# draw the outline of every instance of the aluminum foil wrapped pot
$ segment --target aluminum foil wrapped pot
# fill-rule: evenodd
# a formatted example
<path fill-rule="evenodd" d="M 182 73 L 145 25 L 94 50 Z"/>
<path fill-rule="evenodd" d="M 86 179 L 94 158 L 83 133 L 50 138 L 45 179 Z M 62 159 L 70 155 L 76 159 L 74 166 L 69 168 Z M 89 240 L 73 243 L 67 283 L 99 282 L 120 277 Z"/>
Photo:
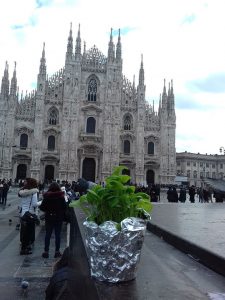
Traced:
<path fill-rule="evenodd" d="M 141 249 L 143 244 L 146 227 L 146 223 L 144 220 L 137 218 L 132 217 L 124 219 L 121 223 L 121 231 L 117 231 L 116 225 L 117 223 L 110 221 L 105 222 L 99 226 L 93 222 L 85 221 L 84 223 L 86 239 L 86 243 L 91 271 L 91 276 L 101 281 L 106 281 L 114 283 L 119 282 L 132 280 L 136 277 L 137 265 L 140 259 Z"/>

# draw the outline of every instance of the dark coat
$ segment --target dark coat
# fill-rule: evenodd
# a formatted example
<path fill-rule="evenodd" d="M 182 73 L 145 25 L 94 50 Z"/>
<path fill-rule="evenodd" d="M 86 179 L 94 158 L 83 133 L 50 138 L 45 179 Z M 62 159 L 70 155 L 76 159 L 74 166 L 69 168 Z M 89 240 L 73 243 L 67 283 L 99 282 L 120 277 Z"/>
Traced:
<path fill-rule="evenodd" d="M 169 188 L 168 193 L 167 191 L 167 196 L 168 202 L 178 202 L 178 194 L 176 190 L 176 188 Z"/>
<path fill-rule="evenodd" d="M 185 202 L 186 200 L 186 189 L 182 188 L 181 187 L 180 192 L 179 201 L 181 202 Z"/>
<path fill-rule="evenodd" d="M 66 208 L 67 208 L 64 196 L 64 193 L 61 191 L 51 192 L 53 191 L 47 191 L 47 192 L 43 194 L 43 200 L 40 206 L 40 211 L 41 209 L 44 213 L 45 211 L 45 220 L 48 221 L 52 221 L 50 220 L 57 221 L 63 221 L 64 219 Z"/>

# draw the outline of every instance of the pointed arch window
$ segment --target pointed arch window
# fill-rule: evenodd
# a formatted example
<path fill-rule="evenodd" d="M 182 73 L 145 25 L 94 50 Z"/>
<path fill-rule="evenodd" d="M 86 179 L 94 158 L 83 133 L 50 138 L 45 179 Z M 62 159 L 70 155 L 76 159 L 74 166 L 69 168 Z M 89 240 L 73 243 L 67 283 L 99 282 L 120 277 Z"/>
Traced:
<path fill-rule="evenodd" d="M 26 149 L 28 146 L 28 135 L 24 133 L 22 135 L 21 133 L 20 140 L 20 148 L 22 149 Z"/>
<path fill-rule="evenodd" d="M 55 149 L 55 137 L 52 135 L 48 137 L 48 151 L 54 151 Z"/>
<path fill-rule="evenodd" d="M 96 101 L 97 99 L 97 83 L 96 79 L 93 78 L 89 81 L 88 86 L 88 101 Z"/>
<path fill-rule="evenodd" d="M 124 143 L 124 154 L 130 154 L 130 141 L 129 140 L 125 140 Z"/>
<path fill-rule="evenodd" d="M 52 110 L 51 108 L 49 112 L 48 121 L 49 125 L 57 125 L 58 121 L 58 112 L 56 108 L 52 108 Z"/>
<path fill-rule="evenodd" d="M 128 115 L 127 114 L 124 118 L 124 127 L 123 125 L 124 129 L 125 130 L 131 130 L 132 128 L 132 121 L 130 116 Z"/>
<path fill-rule="evenodd" d="M 88 117 L 87 120 L 86 129 L 86 133 L 95 133 L 96 121 L 94 117 Z"/>
<path fill-rule="evenodd" d="M 150 155 L 154 155 L 154 143 L 153 142 L 149 142 L 148 145 L 148 154 Z"/>

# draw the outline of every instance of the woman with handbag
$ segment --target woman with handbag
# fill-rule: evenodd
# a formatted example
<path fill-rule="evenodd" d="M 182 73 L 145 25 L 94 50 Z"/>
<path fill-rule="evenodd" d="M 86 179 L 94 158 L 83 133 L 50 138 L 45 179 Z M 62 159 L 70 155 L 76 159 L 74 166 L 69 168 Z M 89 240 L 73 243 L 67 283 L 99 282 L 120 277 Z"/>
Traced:
<path fill-rule="evenodd" d="M 21 204 L 20 207 L 20 221 L 21 219 L 20 234 L 21 248 L 20 255 L 23 255 L 32 254 L 31 247 L 33 243 L 35 240 L 35 222 L 37 218 L 36 211 L 38 198 L 37 195 L 38 191 L 37 187 L 37 183 L 36 179 L 32 178 L 28 178 L 24 181 L 24 185 L 22 189 L 18 192 L 18 196 L 22 198 Z"/>
<path fill-rule="evenodd" d="M 66 209 L 66 204 L 63 191 L 61 191 L 60 187 L 57 182 L 53 182 L 49 187 L 48 191 L 43 194 L 43 199 L 41 204 L 39 208 L 45 213 L 45 228 L 46 226 L 45 243 L 44 251 L 42 254 L 42 258 L 49 258 L 49 252 L 50 240 L 53 229 L 55 233 L 55 253 L 54 257 L 56 258 L 61 256 L 60 249 L 60 242 L 61 230 L 63 222 Z"/>

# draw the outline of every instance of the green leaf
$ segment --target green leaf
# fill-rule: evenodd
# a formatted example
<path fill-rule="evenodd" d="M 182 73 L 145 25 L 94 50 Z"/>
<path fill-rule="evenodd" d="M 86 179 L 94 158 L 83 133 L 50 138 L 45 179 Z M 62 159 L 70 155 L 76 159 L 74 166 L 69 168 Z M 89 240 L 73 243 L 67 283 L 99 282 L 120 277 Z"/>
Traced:
<path fill-rule="evenodd" d="M 88 190 L 87 194 L 80 197 L 79 201 L 73 201 L 70 205 L 70 207 L 80 207 L 84 211 L 88 218 L 88 220 L 92 220 L 99 224 L 109 220 L 119 223 L 124 219 L 128 217 L 140 217 L 144 219 L 148 217 L 148 212 L 150 212 L 152 208 L 149 195 L 141 192 L 135 194 L 135 187 L 127 185 L 125 184 L 130 180 L 130 176 L 126 175 L 122 175 L 122 171 L 128 168 L 121 166 L 117 166 L 114 170 L 111 176 L 105 178 L 106 184 L 105 188 L 99 185 L 94 186 L 91 190 Z"/>
<path fill-rule="evenodd" d="M 149 213 L 152 209 L 152 207 L 153 207 L 151 202 L 143 200 L 140 200 L 138 203 L 138 207 L 141 208 L 142 208 L 147 212 Z"/>
<path fill-rule="evenodd" d="M 99 197 L 94 190 L 88 190 L 87 197 L 87 199 L 88 203 L 92 204 L 99 201 Z"/>
<path fill-rule="evenodd" d="M 124 170 L 128 170 L 128 168 L 124 166 L 118 166 L 114 168 L 112 175 L 118 175 L 122 174 L 123 169 Z"/>

